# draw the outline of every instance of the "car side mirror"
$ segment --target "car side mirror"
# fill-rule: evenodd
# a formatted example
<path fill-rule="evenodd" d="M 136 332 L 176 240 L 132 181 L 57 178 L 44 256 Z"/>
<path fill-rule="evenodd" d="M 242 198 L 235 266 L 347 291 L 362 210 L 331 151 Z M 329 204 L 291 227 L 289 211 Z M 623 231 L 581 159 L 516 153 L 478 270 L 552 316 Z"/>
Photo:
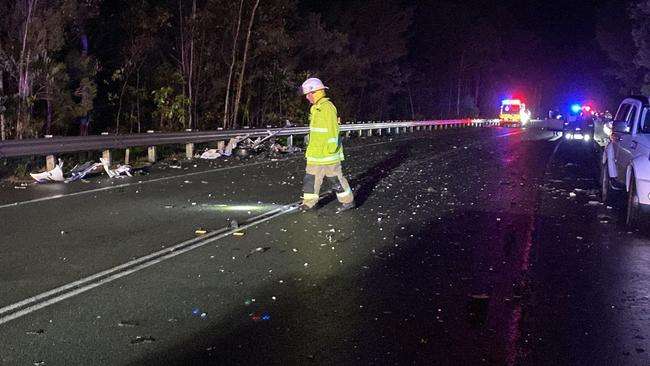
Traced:
<path fill-rule="evenodd" d="M 613 132 L 622 133 L 629 133 L 630 131 L 629 126 L 628 126 L 626 121 L 613 121 L 612 124 L 612 130 Z"/>

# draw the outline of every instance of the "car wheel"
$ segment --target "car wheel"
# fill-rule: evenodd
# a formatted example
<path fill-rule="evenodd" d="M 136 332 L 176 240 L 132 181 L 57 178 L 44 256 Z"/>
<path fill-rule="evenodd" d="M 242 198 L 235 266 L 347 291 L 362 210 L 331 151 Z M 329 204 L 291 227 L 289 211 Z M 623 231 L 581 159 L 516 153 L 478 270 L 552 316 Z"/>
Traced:
<path fill-rule="evenodd" d="M 610 184 L 610 178 L 608 169 L 608 165 L 607 161 L 602 165 L 601 172 L 601 200 L 603 203 L 611 205 L 613 200 L 612 199 L 612 190 Z"/>
<path fill-rule="evenodd" d="M 630 186 L 628 194 L 626 214 L 626 225 L 630 227 L 637 227 L 639 222 L 640 222 L 641 212 L 639 201 L 636 189 L 635 178 L 633 174 L 630 179 Z"/>

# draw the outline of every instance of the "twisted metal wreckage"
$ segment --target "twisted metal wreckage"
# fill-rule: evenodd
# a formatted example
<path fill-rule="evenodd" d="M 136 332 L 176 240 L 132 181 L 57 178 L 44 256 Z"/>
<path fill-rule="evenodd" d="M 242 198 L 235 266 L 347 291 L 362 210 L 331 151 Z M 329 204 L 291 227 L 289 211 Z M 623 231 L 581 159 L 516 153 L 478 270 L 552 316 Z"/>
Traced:
<path fill-rule="evenodd" d="M 223 149 L 206 149 L 202 154 L 194 157 L 205 159 L 216 159 L 222 156 L 229 157 L 234 153 L 237 156 L 244 157 L 262 152 L 266 150 L 271 154 L 288 153 L 298 152 L 302 150 L 298 147 L 281 145 L 275 141 L 275 136 L 283 130 L 279 130 L 274 132 L 267 131 L 267 136 L 259 137 L 254 140 L 250 138 L 248 134 L 231 138 Z"/>

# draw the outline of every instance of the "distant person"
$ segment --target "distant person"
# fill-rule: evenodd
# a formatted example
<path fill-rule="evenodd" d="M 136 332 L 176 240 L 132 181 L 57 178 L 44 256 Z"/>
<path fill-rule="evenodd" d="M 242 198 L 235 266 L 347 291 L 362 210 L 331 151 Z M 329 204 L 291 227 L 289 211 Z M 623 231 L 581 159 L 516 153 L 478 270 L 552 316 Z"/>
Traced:
<path fill-rule="evenodd" d="M 341 163 L 344 159 L 342 143 L 339 134 L 339 128 L 336 108 L 326 95 L 325 89 L 329 89 L 317 78 L 309 78 L 302 85 L 302 91 L 306 98 L 311 103 L 309 128 L 310 130 L 308 144 L 306 152 L 306 169 L 303 184 L 303 201 L 299 208 L 303 211 L 314 209 L 318 202 L 320 189 L 323 179 L 327 178 L 334 188 L 338 200 L 341 204 L 338 210 L 340 212 L 355 208 L 353 193 L 347 181 L 343 175 Z"/>

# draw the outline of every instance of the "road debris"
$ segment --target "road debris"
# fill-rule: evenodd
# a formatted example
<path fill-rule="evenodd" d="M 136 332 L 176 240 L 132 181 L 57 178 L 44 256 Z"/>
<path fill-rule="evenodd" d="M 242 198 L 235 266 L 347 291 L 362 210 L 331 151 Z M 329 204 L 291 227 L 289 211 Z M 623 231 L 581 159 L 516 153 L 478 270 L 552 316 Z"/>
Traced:
<path fill-rule="evenodd" d="M 122 321 L 118 323 L 118 327 L 135 327 L 139 325 L 137 322 L 131 321 Z"/>
<path fill-rule="evenodd" d="M 135 338 L 131 340 L 131 344 L 132 344 L 153 343 L 156 339 L 150 336 L 136 336 Z"/>
<path fill-rule="evenodd" d="M 192 313 L 201 317 L 202 318 L 203 318 L 207 317 L 207 313 L 200 310 L 201 309 L 196 308 L 192 310 Z"/>
<path fill-rule="evenodd" d="M 266 313 L 259 314 L 257 313 L 250 313 L 249 316 L 251 320 L 257 322 L 262 321 L 266 321 L 270 320 L 270 314 Z"/>
<path fill-rule="evenodd" d="M 260 247 L 253 249 L 249 251 L 248 255 L 245 257 L 247 258 L 256 253 L 263 253 L 271 249 L 271 247 Z"/>
<path fill-rule="evenodd" d="M 201 159 L 213 160 L 218 158 L 222 156 L 222 154 L 216 149 L 207 149 L 209 150 L 205 150 L 199 157 Z"/>
<path fill-rule="evenodd" d="M 108 161 L 102 158 L 100 158 L 100 160 L 103 166 L 105 171 L 110 178 L 114 178 L 116 177 L 120 178 L 124 175 L 131 177 L 132 175 L 130 172 L 132 168 L 128 165 L 118 165 L 116 169 L 110 169 Z"/>
<path fill-rule="evenodd" d="M 40 183 L 55 182 L 64 182 L 65 178 L 64 178 L 62 169 L 63 165 L 63 161 L 60 159 L 58 159 L 58 164 L 52 170 L 39 173 L 30 173 L 30 176 L 35 180 Z"/>
<path fill-rule="evenodd" d="M 90 174 L 98 173 L 99 169 L 102 165 L 102 163 L 95 163 L 88 161 L 83 164 L 79 165 L 75 165 L 70 172 L 68 177 L 64 181 L 65 183 L 69 183 L 83 178 Z"/>

